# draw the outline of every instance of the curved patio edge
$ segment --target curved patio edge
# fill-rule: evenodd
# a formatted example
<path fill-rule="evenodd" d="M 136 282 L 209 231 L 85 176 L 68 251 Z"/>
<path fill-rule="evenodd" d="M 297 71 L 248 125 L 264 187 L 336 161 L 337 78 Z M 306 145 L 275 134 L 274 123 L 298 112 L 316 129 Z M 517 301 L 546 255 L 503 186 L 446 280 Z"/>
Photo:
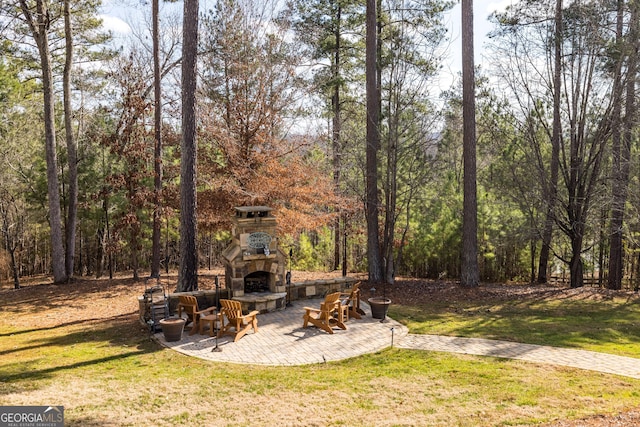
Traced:
<path fill-rule="evenodd" d="M 208 335 L 188 335 L 188 331 L 184 332 L 180 341 L 167 342 L 161 332 L 153 336 L 161 345 L 186 355 L 215 362 L 275 366 L 294 366 L 337 361 L 377 352 L 392 346 L 405 349 L 446 352 L 482 356 L 515 359 L 536 363 L 557 365 L 618 375 L 631 378 L 640 379 L 640 359 L 590 351 L 495 340 L 434 335 L 409 334 L 407 327 L 388 317 L 382 322 L 371 317 L 371 309 L 364 301 L 360 304 L 367 314 L 361 319 L 350 319 L 346 324 L 347 330 L 336 329 L 332 335 L 313 327 L 303 328 L 304 306 L 319 307 L 321 298 L 294 302 L 284 310 L 258 315 L 258 333 L 250 332 L 237 342 L 233 342 L 231 337 L 227 336 L 217 339 Z"/>
<path fill-rule="evenodd" d="M 156 333 L 154 337 L 161 345 L 186 355 L 216 362 L 276 366 L 290 366 L 311 364 L 342 360 L 380 351 L 394 345 L 408 335 L 408 330 L 405 326 L 388 317 L 382 322 L 371 317 L 371 309 L 365 302 L 361 302 L 361 306 L 367 314 L 360 319 L 350 319 L 346 322 L 347 330 L 335 329 L 332 335 L 313 327 L 303 328 L 304 306 L 319 307 L 321 299 L 313 299 L 293 302 L 292 306 L 280 311 L 258 315 L 258 333 L 250 332 L 238 341 L 234 343 L 231 337 L 227 336 L 217 339 L 208 335 L 189 335 L 188 329 L 184 332 L 181 340 L 176 342 L 167 342 L 161 333 Z"/>

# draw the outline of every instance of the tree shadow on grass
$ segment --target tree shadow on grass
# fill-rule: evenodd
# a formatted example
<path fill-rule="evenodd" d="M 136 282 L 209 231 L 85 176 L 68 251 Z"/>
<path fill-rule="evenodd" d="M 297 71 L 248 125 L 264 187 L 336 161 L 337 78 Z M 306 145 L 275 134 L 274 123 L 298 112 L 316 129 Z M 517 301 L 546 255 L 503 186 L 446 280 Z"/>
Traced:
<path fill-rule="evenodd" d="M 137 349 L 139 350 L 88 360 L 64 365 L 60 365 L 47 368 L 32 370 L 33 371 L 15 373 L 4 375 L 0 372 L 0 380 L 4 382 L 12 382 L 24 380 L 40 380 L 48 378 L 54 373 L 95 365 L 116 360 L 121 360 L 147 353 L 149 352 L 143 349 Z"/>
<path fill-rule="evenodd" d="M 160 351 L 161 347 L 151 340 L 145 328 L 137 322 L 137 317 L 129 314 L 116 316 L 110 319 L 101 319 L 97 322 L 91 320 L 72 322 L 68 325 L 87 324 L 86 328 L 69 333 L 64 333 L 64 325 L 49 328 L 18 331 L 22 334 L 32 334 L 33 338 L 23 335 L 21 340 L 4 346 L 0 356 L 12 356 L 14 363 L 0 363 L 0 382 L 7 384 L 19 382 L 30 382 L 53 378 L 58 373 L 125 360 Z M 49 336 L 42 334 L 56 329 L 59 335 Z M 73 348 L 77 353 L 71 354 L 64 349 Z M 7 388 L 0 388 L 0 394 L 8 393 Z M 85 345 L 87 350 L 78 347 Z M 71 360 L 65 364 L 64 360 Z"/>
<path fill-rule="evenodd" d="M 102 323 L 114 320 L 121 319 L 125 319 L 130 317 L 133 313 L 125 313 L 107 319 L 103 318 L 81 319 L 69 322 L 59 324 L 51 326 L 28 329 L 24 329 L 12 332 L 0 333 L 0 337 L 14 336 L 36 332 L 52 330 L 78 325 L 84 324 L 95 323 Z M 0 351 L 0 355 L 5 354 L 5 352 Z"/>
<path fill-rule="evenodd" d="M 611 305 L 595 302 L 584 304 L 574 301 L 565 301 L 557 307 L 525 307 L 506 306 L 483 310 L 464 310 L 459 315 L 467 319 L 464 325 L 453 329 L 451 335 L 460 336 L 480 336 L 491 339 L 497 339 L 543 345 L 549 345 L 570 348 L 585 348 L 595 343 L 640 342 L 639 312 L 636 305 L 629 303 Z M 638 357 L 637 353 L 624 355 Z"/>
<path fill-rule="evenodd" d="M 71 308 L 78 307 L 82 308 L 99 300 L 119 298 L 123 294 L 142 294 L 145 288 L 144 282 L 131 279 L 124 279 L 111 281 L 82 279 L 66 284 L 40 284 L 24 287 L 18 290 L 0 291 L 2 298 L 0 306 L 3 310 L 17 314 L 38 311 L 45 311 L 56 308 Z"/>

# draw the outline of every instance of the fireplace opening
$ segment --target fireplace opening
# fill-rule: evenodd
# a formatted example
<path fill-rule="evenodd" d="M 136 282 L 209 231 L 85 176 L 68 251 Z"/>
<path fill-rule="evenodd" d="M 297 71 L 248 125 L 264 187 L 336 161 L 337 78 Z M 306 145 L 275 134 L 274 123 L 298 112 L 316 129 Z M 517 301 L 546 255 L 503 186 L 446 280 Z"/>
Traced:
<path fill-rule="evenodd" d="M 245 294 L 250 293 L 257 293 L 268 292 L 270 291 L 269 282 L 269 273 L 262 271 L 257 271 L 247 275 L 244 279 L 244 290 Z"/>

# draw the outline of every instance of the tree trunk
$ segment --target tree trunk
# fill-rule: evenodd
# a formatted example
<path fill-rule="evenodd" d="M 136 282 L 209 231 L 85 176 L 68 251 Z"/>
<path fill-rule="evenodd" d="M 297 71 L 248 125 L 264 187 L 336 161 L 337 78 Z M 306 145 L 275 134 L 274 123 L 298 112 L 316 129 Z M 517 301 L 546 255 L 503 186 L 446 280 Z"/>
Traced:
<path fill-rule="evenodd" d="M 77 271 L 78 271 L 80 276 L 81 276 L 85 275 L 82 273 L 86 270 L 85 269 L 83 254 L 84 247 L 83 245 L 83 241 L 82 230 L 79 230 L 78 235 L 78 267 Z"/>
<path fill-rule="evenodd" d="M 104 266 L 104 255 L 106 251 L 107 257 L 109 275 L 109 279 L 113 278 L 114 269 L 113 262 L 113 254 L 111 248 L 108 246 L 110 242 L 111 238 L 111 232 L 109 217 L 109 207 L 108 198 L 103 199 L 103 210 L 105 221 L 105 233 L 103 234 L 102 247 L 102 263 L 100 277 Z"/>
<path fill-rule="evenodd" d="M 182 130 L 183 134 L 181 156 L 180 211 L 180 263 L 178 283 L 178 292 L 198 290 L 198 282 L 197 271 L 198 267 L 197 228 L 197 195 L 196 191 L 197 175 L 196 161 L 197 157 L 196 100 L 195 96 L 197 79 L 198 8 L 198 0 L 185 0 L 184 5 L 182 72 Z"/>
<path fill-rule="evenodd" d="M 133 236 L 132 235 L 131 241 L 132 245 L 131 250 L 131 262 L 132 276 L 133 280 L 138 281 L 139 279 L 139 239 L 137 235 L 138 231 L 137 230 Z"/>
<path fill-rule="evenodd" d="M 616 85 L 620 87 L 619 96 L 620 102 L 615 103 L 614 119 L 618 127 L 614 123 L 612 186 L 612 208 L 610 248 L 609 263 L 608 288 L 618 290 L 622 288 L 624 251 L 623 240 L 623 223 L 628 190 L 631 147 L 636 120 L 636 76 L 637 70 L 638 8 L 635 2 L 631 2 L 631 15 L 629 25 L 628 45 L 626 49 L 628 56 L 626 97 L 624 122 L 620 119 L 621 114 L 620 107 L 622 95 L 622 73 L 616 73 Z M 623 15 L 624 1 L 618 0 L 618 38 L 622 40 Z M 620 135 L 619 128 L 623 129 L 624 135 Z M 617 70 L 622 68 L 621 63 Z M 618 60 L 623 61 L 624 57 Z"/>
<path fill-rule="evenodd" d="M 380 253 L 379 236 L 378 209 L 379 204 L 377 183 L 378 179 L 377 161 L 377 155 L 379 148 L 379 108 L 380 104 L 377 80 L 377 23 L 376 0 L 367 0 L 366 5 L 366 84 L 367 112 L 366 135 L 366 189 L 365 210 L 367 225 L 367 239 L 368 271 L 369 281 L 376 283 L 382 281 L 382 269 Z"/>
<path fill-rule="evenodd" d="M 385 207 L 384 205 L 385 217 L 382 252 L 384 257 L 384 282 L 390 284 L 394 283 L 395 266 L 394 259 L 394 248 L 396 217 L 397 197 L 397 161 L 398 139 L 398 111 L 392 111 L 389 107 L 387 158 L 386 179 L 385 186 Z M 393 103 L 397 106 L 397 101 Z"/>
<path fill-rule="evenodd" d="M 153 220 L 152 243 L 152 256 L 150 277 L 155 278 L 160 278 L 161 240 L 161 216 L 162 172 L 162 113 L 161 90 L 161 80 L 159 50 L 159 0 L 152 0 L 152 7 L 153 31 L 153 55 L 154 77 L 154 183 L 154 201 Z"/>
<path fill-rule="evenodd" d="M 48 2 L 44 0 L 37 0 L 36 5 L 37 16 L 33 17 L 27 4 L 26 0 L 20 0 L 20 5 L 37 45 L 39 53 L 42 73 L 42 82 L 44 113 L 45 137 L 45 149 L 47 169 L 47 181 L 50 231 L 51 237 L 51 260 L 54 283 L 61 283 L 67 281 L 65 255 L 62 232 L 61 207 L 60 201 L 56 144 L 55 119 L 54 104 L 55 106 L 51 58 L 48 34 L 50 24 L 49 19 Z"/>
<path fill-rule="evenodd" d="M 71 103 L 71 73 L 73 61 L 73 35 L 71 21 L 69 0 L 64 0 L 64 7 L 65 33 L 65 63 L 63 75 L 64 113 L 65 135 L 67 151 L 67 160 L 69 172 L 68 195 L 68 204 L 66 230 L 66 243 L 65 272 L 68 280 L 72 279 L 74 274 L 76 233 L 78 194 L 78 172 L 77 149 L 72 126 L 72 121 L 73 113 Z"/>
<path fill-rule="evenodd" d="M 622 275 L 622 213 L 625 207 L 617 205 L 621 200 L 621 166 L 622 112 L 622 95 L 623 91 L 622 74 L 622 67 L 626 56 L 622 54 L 617 58 L 614 77 L 613 96 L 619 101 L 614 103 L 612 113 L 612 167 L 611 176 L 612 208 L 610 226 L 609 270 L 607 287 L 611 289 L 619 289 Z M 624 1 L 618 0 L 617 5 L 616 43 L 622 44 L 623 31 Z"/>
<path fill-rule="evenodd" d="M 582 246 L 582 239 L 581 235 L 577 235 L 571 237 L 572 255 L 569 266 L 570 270 L 570 288 L 579 288 L 584 286 L 583 278 L 583 263 L 581 254 Z"/>
<path fill-rule="evenodd" d="M 14 285 L 14 289 L 20 289 L 20 285 L 18 268 L 15 255 L 16 248 L 9 249 L 12 274 Z"/>
<path fill-rule="evenodd" d="M 340 87 L 341 59 L 340 55 L 341 41 L 341 8 L 338 4 L 336 20 L 336 25 L 334 34 L 335 40 L 334 62 L 332 71 L 333 85 L 333 93 L 331 101 L 333 114 L 332 123 L 333 173 L 334 185 L 337 192 L 339 193 L 341 172 L 341 158 L 342 154 L 341 139 L 341 116 L 340 93 Z M 334 261 L 333 270 L 338 270 L 340 266 L 340 245 L 341 239 L 340 222 L 340 215 L 334 220 Z"/>
<path fill-rule="evenodd" d="M 635 292 L 638 292 L 640 289 L 640 252 L 638 252 L 638 254 L 636 258 L 636 262 L 635 279 L 632 283 L 633 283 L 633 287 Z"/>
<path fill-rule="evenodd" d="M 340 214 L 333 220 L 334 244 L 333 266 L 332 270 L 338 270 L 340 267 L 340 260 L 341 256 L 340 246 L 342 238 L 341 227 Z"/>
<path fill-rule="evenodd" d="M 608 275 L 606 274 L 607 268 L 607 262 L 605 259 L 605 249 L 607 245 L 608 234 L 606 230 L 608 209 L 603 206 L 600 211 L 599 229 L 598 258 L 598 265 L 600 269 L 598 279 L 598 287 L 602 287 L 605 279 Z"/>
<path fill-rule="evenodd" d="M 169 246 L 169 220 L 167 217 L 165 220 L 165 245 L 164 243 L 165 253 L 164 259 L 165 265 L 165 274 L 169 274 L 170 267 L 169 265 L 170 261 Z"/>
<path fill-rule="evenodd" d="M 413 198 L 414 191 L 412 189 L 409 196 L 405 206 L 405 222 L 399 244 L 398 252 L 395 264 L 400 268 L 402 267 L 403 263 L 403 259 L 404 249 L 407 239 L 407 234 L 409 230 L 410 226 L 410 222 L 411 214 L 410 216 L 411 206 L 411 201 Z"/>
<path fill-rule="evenodd" d="M 96 234 L 97 245 L 96 260 L 96 278 L 101 278 L 103 273 L 104 266 L 105 252 L 105 234 L 103 229 L 99 229 Z"/>
<path fill-rule="evenodd" d="M 464 171 L 463 184 L 464 190 L 463 213 L 462 246 L 461 287 L 475 287 L 479 285 L 479 275 L 477 255 L 477 195 L 476 172 L 475 91 L 473 24 L 473 0 L 462 0 L 461 10 L 462 14 L 462 69 L 463 91 L 463 149 Z"/>
<path fill-rule="evenodd" d="M 10 196 L 0 204 L 0 211 L 2 222 L 2 235 L 4 238 L 4 249 L 10 254 L 10 266 L 14 284 L 14 289 L 20 289 L 19 274 L 19 269 L 15 253 L 19 245 L 23 232 L 23 227 L 21 224 L 23 220 L 21 213 L 16 208 L 15 200 Z"/>
<path fill-rule="evenodd" d="M 555 24 L 554 45 L 554 66 L 553 89 L 553 115 L 552 134 L 551 141 L 552 147 L 549 182 L 545 189 L 547 194 L 547 207 L 545 223 L 542 238 L 542 244 L 539 261 L 538 270 L 538 283 L 546 283 L 551 241 L 552 241 L 556 202 L 557 198 L 557 189 L 559 169 L 559 159 L 561 130 L 561 117 L 560 113 L 562 73 L 562 12 L 563 4 L 562 0 L 557 0 L 554 19 Z"/>
<path fill-rule="evenodd" d="M 342 252 L 343 255 L 342 258 L 342 276 L 345 277 L 347 276 L 347 232 L 346 217 L 345 220 L 343 233 Z"/>
<path fill-rule="evenodd" d="M 530 244 L 530 258 L 531 266 L 530 283 L 534 284 L 535 278 L 535 268 L 536 246 L 536 241 L 533 239 L 531 239 Z M 545 277 L 545 281 L 546 283 L 546 279 Z"/>

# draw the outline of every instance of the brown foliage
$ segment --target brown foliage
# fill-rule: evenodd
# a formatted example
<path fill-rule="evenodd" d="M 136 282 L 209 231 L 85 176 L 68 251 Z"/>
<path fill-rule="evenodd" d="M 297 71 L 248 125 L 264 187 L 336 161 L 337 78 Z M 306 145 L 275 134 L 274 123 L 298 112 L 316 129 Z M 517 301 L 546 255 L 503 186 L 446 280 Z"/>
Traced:
<path fill-rule="evenodd" d="M 314 155 L 312 142 L 307 139 L 287 139 L 269 135 L 266 129 L 252 130 L 250 134 L 239 133 L 212 118 L 205 128 L 199 151 L 199 179 L 201 187 L 199 194 L 199 222 L 206 229 L 228 228 L 233 207 L 247 205 L 264 205 L 273 207 L 278 218 L 280 232 L 294 234 L 304 229 L 313 229 L 330 222 L 338 208 L 347 202 L 339 198 L 335 193 L 330 175 L 323 170 L 321 162 Z"/>
<path fill-rule="evenodd" d="M 281 232 L 294 234 L 304 229 L 313 229 L 330 221 L 343 203 L 335 195 L 330 171 L 324 171 L 324 155 L 314 151 L 316 144 L 310 139 L 289 137 L 285 128 L 286 117 L 296 117 L 300 87 L 295 67 L 300 63 L 299 50 L 287 42 L 287 28 L 279 26 L 284 23 L 268 21 L 267 11 L 273 6 L 254 2 L 220 2 L 204 24 L 207 29 L 202 40 L 208 53 L 203 56 L 203 71 L 207 77 L 202 80 L 201 95 L 207 101 L 200 104 L 201 131 L 199 153 L 199 224 L 206 229 L 227 228 L 234 206 L 251 205 L 266 205 L 274 208 Z"/>

